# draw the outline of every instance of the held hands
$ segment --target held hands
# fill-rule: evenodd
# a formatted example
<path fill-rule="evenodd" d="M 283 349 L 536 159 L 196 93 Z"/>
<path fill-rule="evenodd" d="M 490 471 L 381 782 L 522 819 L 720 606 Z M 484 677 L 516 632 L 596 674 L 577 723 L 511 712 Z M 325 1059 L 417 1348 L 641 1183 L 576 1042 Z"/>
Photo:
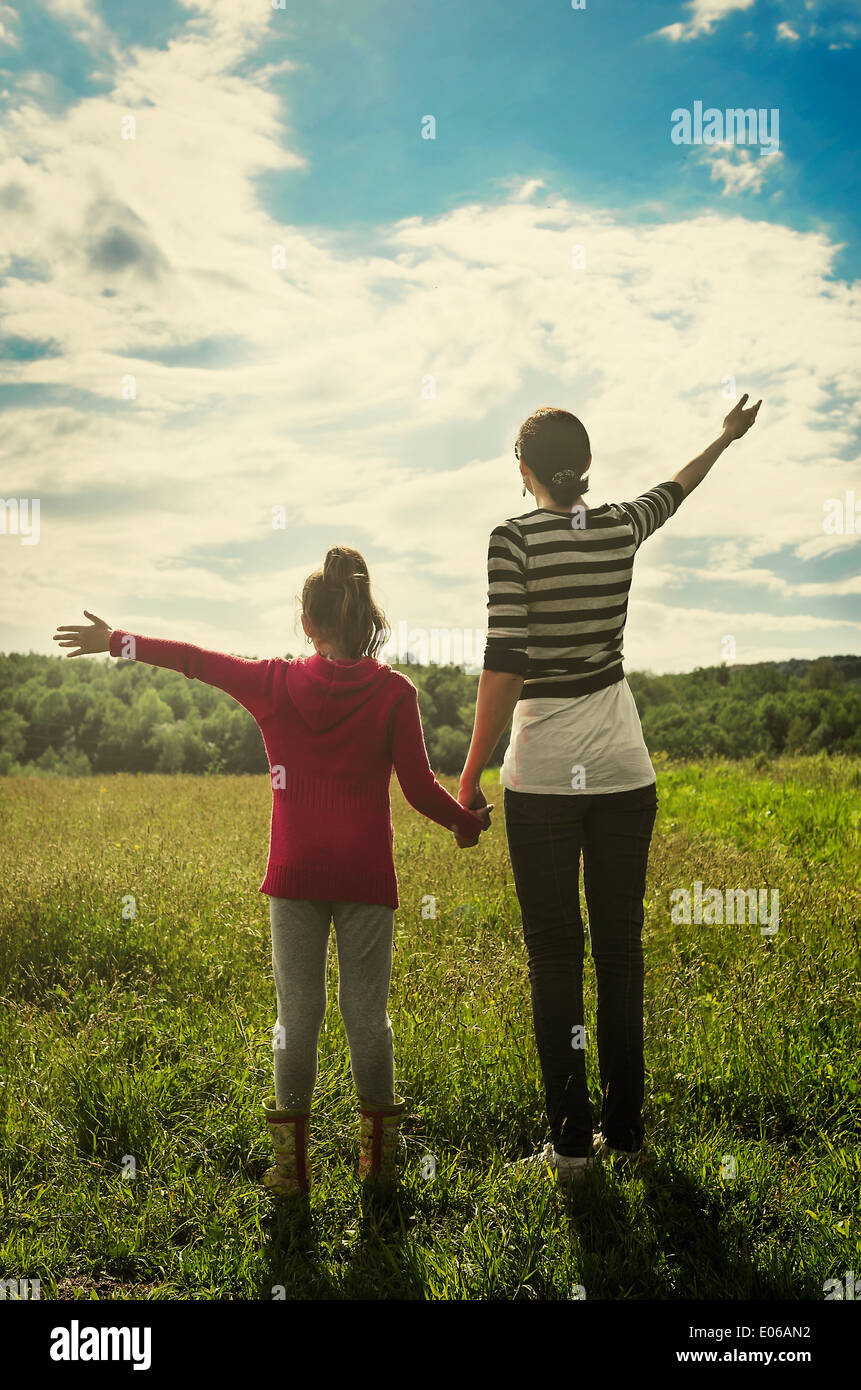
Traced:
<path fill-rule="evenodd" d="M 105 652 L 109 651 L 109 641 L 112 630 L 104 621 L 86 610 L 83 610 L 86 617 L 92 620 L 90 625 L 59 625 L 53 639 L 63 647 L 79 647 L 78 651 L 70 651 L 65 654 L 69 657 Z"/>
<path fill-rule="evenodd" d="M 725 418 L 723 422 L 724 433 L 732 440 L 740 439 L 755 422 L 759 408 L 762 403 L 761 398 L 755 406 L 746 410 L 742 408 L 748 399 L 748 393 L 745 393 Z"/>
<path fill-rule="evenodd" d="M 491 821 L 490 814 L 493 809 L 493 804 L 488 804 L 482 792 L 478 781 L 461 780 L 457 801 L 464 807 L 473 811 L 478 817 L 482 824 L 482 833 L 490 828 Z M 464 839 L 456 827 L 451 826 L 458 848 L 474 847 L 474 842 Z"/>
<path fill-rule="evenodd" d="M 490 813 L 494 806 L 486 804 L 484 806 L 475 809 L 475 813 L 479 818 L 482 824 L 481 833 L 489 829 L 491 824 L 490 817 Z M 463 839 L 457 827 L 453 826 L 452 828 L 455 840 L 459 848 L 466 848 L 473 847 L 479 842 Z"/>

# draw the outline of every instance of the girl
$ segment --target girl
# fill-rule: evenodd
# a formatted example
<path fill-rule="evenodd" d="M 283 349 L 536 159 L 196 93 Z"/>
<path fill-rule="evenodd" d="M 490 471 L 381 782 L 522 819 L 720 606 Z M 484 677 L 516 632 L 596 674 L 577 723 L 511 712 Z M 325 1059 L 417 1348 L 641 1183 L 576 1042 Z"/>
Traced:
<path fill-rule="evenodd" d="M 723 435 L 673 477 L 629 503 L 584 507 L 591 450 L 582 422 L 564 410 L 540 409 L 522 425 L 515 448 L 524 485 L 534 496 L 538 508 L 494 527 L 488 551 L 489 628 L 472 740 L 458 791 L 461 805 L 476 808 L 484 804 L 479 778 L 513 711 L 511 737 L 501 772 L 506 829 L 528 958 L 534 1028 L 544 1083 L 551 1142 L 525 1163 L 555 1169 L 563 1185 L 583 1174 L 595 1155 L 635 1154 L 643 1144 L 643 904 L 649 847 L 657 806 L 655 773 L 645 746 L 637 710 L 622 669 L 622 645 L 634 556 L 642 542 L 669 519 L 727 446 L 753 426 L 761 402 L 745 411 L 745 394 L 724 421 Z M 597 990 L 597 1047 L 602 1100 L 600 1130 L 593 1135 L 585 1068 L 583 990 L 584 935 L 579 893 L 581 851 Z"/>
<path fill-rule="evenodd" d="M 375 657 L 387 635 L 385 620 L 373 598 L 365 559 L 350 547 L 332 547 L 320 569 L 306 579 L 302 596 L 302 625 L 315 656 L 252 661 L 114 629 L 85 610 L 91 626 L 61 625 L 53 637 L 74 656 L 100 651 L 173 669 L 226 691 L 252 714 L 261 730 L 270 764 L 273 799 L 268 867 L 259 891 L 269 895 L 273 964 L 279 1010 L 275 1033 L 274 1095 L 263 1102 L 277 1159 L 263 1184 L 281 1193 L 308 1193 L 311 1181 L 306 1134 L 318 1064 L 317 1045 L 326 1007 L 326 963 L 330 923 L 334 919 L 339 968 L 338 1003 L 345 1027 L 360 1110 L 360 1176 L 375 1179 L 394 1178 L 396 1142 L 405 1101 L 394 1092 L 393 1032 L 386 1008 L 391 976 L 394 911 L 398 906 L 389 787 L 393 766 L 406 799 L 419 812 L 453 832 L 460 847 L 473 846 L 489 823 L 489 806 L 475 812 L 464 808 L 438 784 L 428 763 L 414 683 Z"/>

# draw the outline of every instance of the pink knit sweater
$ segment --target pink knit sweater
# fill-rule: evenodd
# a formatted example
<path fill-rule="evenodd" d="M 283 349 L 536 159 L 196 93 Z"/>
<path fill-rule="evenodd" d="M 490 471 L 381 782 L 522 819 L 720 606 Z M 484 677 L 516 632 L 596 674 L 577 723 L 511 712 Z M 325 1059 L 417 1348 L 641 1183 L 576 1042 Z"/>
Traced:
<path fill-rule="evenodd" d="M 268 865 L 260 892 L 276 897 L 374 903 L 399 907 L 389 789 L 393 767 L 406 800 L 418 811 L 447 829 L 455 827 L 471 843 L 477 843 L 481 824 L 476 814 L 460 806 L 438 783 L 428 763 L 414 684 L 408 678 L 368 656 L 355 661 L 333 661 L 318 655 L 309 658 L 248 660 L 173 641 L 152 639 L 115 628 L 110 636 L 109 653 L 178 671 L 226 691 L 252 714 L 261 730 L 269 761 L 273 796 Z"/>

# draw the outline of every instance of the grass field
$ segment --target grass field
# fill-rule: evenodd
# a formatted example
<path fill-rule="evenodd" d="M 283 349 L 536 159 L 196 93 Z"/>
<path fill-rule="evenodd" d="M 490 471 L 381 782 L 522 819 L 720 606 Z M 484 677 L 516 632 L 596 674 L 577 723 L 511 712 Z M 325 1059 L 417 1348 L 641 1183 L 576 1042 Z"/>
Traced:
<path fill-rule="evenodd" d="M 654 1162 L 641 1178 L 598 1169 L 567 1199 L 548 1176 L 511 1175 L 503 1164 L 538 1148 L 547 1137 L 519 917 L 506 851 L 500 788 L 488 774 L 485 792 L 497 804 L 493 828 L 476 849 L 458 852 L 449 835 L 413 813 L 392 783 L 400 894 L 391 1000 L 398 1088 L 409 1100 L 398 1201 L 385 1210 L 367 1201 L 356 1176 L 357 1121 L 344 1034 L 335 1003 L 336 958 L 330 953 L 330 994 L 312 1122 L 313 1193 L 310 1221 L 293 1221 L 258 1184 L 271 1156 L 258 1099 L 271 1091 L 273 1005 L 267 899 L 257 891 L 265 867 L 270 796 L 267 778 L 129 776 L 0 780 L 5 865 L 0 900 L 0 1277 L 40 1278 L 43 1298 L 271 1299 L 277 1285 L 291 1298 L 526 1299 L 630 1299 L 822 1299 L 824 1281 L 861 1268 L 861 1078 L 859 1074 L 859 762 L 819 757 L 753 764 L 658 765 L 659 808 L 646 899 L 647 1136 Z M 769 938 L 756 926 L 673 923 L 669 893 L 697 881 L 707 886 L 779 889 L 780 930 Z M 594 981 L 589 965 L 587 1028 L 594 1037 Z M 135 898 L 135 919 L 122 920 L 125 895 Z M 436 1177 L 421 1176 L 426 1154 L 436 1158 Z M 590 1086 L 597 1095 L 597 1064 L 589 1047 Z M 436 898 L 436 917 L 422 916 L 422 901 Z"/>

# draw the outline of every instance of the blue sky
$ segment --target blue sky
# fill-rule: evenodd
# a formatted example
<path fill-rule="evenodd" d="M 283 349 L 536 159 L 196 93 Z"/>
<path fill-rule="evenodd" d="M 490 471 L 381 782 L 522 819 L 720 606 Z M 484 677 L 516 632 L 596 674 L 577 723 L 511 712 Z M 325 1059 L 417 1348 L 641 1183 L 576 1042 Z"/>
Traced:
<path fill-rule="evenodd" d="M 562 405 L 582 417 L 593 443 L 591 504 L 629 498 L 670 476 L 718 435 L 732 386 L 764 400 L 758 424 L 639 554 L 625 645 L 628 669 L 677 670 L 718 663 L 734 648 L 738 662 L 859 651 L 859 536 L 849 518 L 835 535 L 823 527 L 830 500 L 857 494 L 859 317 L 857 101 L 861 4 L 817 0 L 641 0 L 635 3 L 413 3 L 403 0 L 271 6 L 238 0 L 152 0 L 146 7 L 92 0 L 0 2 L 0 400 L 4 408 L 2 497 L 40 500 L 39 544 L 0 534 L 1 649 L 54 651 L 53 626 L 93 609 L 113 625 L 255 655 L 299 650 L 296 595 L 331 543 L 362 549 L 393 630 L 483 629 L 487 535 L 496 522 L 527 510 L 511 448 L 520 421 L 540 404 Z M 702 107 L 779 112 L 778 150 L 762 155 L 756 143 L 674 144 L 672 112 Z"/>

